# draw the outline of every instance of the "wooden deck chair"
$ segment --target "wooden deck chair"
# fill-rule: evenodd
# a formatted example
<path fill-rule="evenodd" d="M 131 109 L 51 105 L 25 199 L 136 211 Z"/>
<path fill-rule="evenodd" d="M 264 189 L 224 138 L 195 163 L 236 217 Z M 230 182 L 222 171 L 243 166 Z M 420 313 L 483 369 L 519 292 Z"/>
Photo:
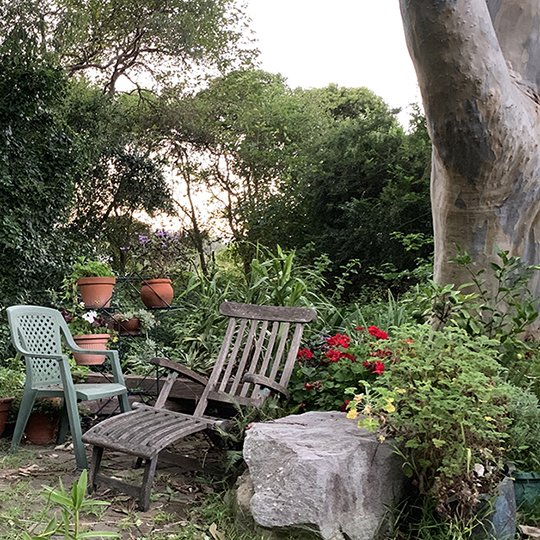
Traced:
<path fill-rule="evenodd" d="M 224 340 L 209 380 L 195 373 L 184 366 L 166 359 L 154 359 L 153 364 L 168 368 L 172 372 L 166 380 L 154 407 L 142 405 L 131 412 L 115 416 L 100 423 L 83 435 L 83 441 L 94 446 L 89 477 L 89 489 L 94 490 L 99 483 L 104 484 L 139 499 L 139 508 L 144 511 L 148 510 L 150 503 L 150 494 L 159 454 L 166 447 L 184 437 L 216 425 L 220 419 L 204 416 L 210 402 L 221 402 L 260 406 L 272 391 L 287 396 L 287 386 L 293 369 L 305 324 L 315 319 L 317 311 L 307 308 L 260 306 L 225 302 L 220 307 L 220 313 L 230 318 Z M 145 467 L 141 486 L 134 486 L 100 473 L 100 466 L 104 448 L 122 452 L 138 457 L 139 462 L 144 461 Z M 201 383 L 201 395 L 193 415 L 172 412 L 163 408 L 174 381 L 179 374 Z"/>
<path fill-rule="evenodd" d="M 59 444 L 64 442 L 69 426 L 72 436 L 77 467 L 81 469 L 88 468 L 88 464 L 83 441 L 77 402 L 118 396 L 121 411 L 126 412 L 130 410 L 127 394 L 128 392 L 124 382 L 117 351 L 98 351 L 82 349 L 75 344 L 66 323 L 58 310 L 44 307 L 23 305 L 7 307 L 7 313 L 12 342 L 17 352 L 24 356 L 26 368 L 26 380 L 22 399 L 11 444 L 10 453 L 16 453 L 36 399 L 40 397 L 63 397 L 63 407 L 58 439 Z M 74 384 L 71 373 L 67 356 L 63 354 L 62 343 L 75 352 L 106 355 L 111 363 L 113 382 L 100 384 Z"/>

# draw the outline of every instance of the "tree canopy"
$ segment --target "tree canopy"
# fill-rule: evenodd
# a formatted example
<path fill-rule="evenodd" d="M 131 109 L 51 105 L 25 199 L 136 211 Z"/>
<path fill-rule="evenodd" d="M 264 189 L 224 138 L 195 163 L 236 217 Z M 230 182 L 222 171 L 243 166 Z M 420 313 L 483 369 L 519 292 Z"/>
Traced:
<path fill-rule="evenodd" d="M 200 66 L 221 71 L 233 64 L 237 64 L 252 58 L 253 52 L 245 38 L 246 30 L 245 16 L 234 0 L 201 0 L 194 2 L 179 0 L 85 0 L 81 1 L 63 0 L 14 0 L 0 5 L 0 41 L 3 50 L 12 52 L 24 48 L 33 48 L 41 54 L 53 54 L 70 75 L 90 71 L 96 75 L 102 86 L 109 94 L 114 92 L 121 76 L 138 85 L 138 76 L 144 74 L 156 80 L 177 78 L 187 69 Z"/>

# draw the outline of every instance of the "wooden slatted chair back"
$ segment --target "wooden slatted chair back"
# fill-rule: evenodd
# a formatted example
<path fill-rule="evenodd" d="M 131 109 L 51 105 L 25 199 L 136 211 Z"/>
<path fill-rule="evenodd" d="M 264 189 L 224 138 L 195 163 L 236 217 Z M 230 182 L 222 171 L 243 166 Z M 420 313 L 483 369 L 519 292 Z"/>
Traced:
<path fill-rule="evenodd" d="M 194 416 L 203 416 L 209 400 L 248 405 L 260 406 L 270 393 L 272 385 L 264 386 L 265 381 L 272 383 L 274 388 L 285 391 L 293 369 L 305 325 L 316 318 L 316 310 L 307 308 L 262 306 L 224 302 L 220 307 L 220 313 L 230 318 L 225 337 L 212 373 L 195 411 Z M 255 382 L 248 382 L 249 375 L 255 375 Z"/>

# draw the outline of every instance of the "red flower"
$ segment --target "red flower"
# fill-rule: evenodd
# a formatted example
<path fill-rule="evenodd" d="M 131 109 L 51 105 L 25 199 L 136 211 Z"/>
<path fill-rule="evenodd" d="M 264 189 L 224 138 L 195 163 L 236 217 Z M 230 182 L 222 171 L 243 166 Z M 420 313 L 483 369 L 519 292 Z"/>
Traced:
<path fill-rule="evenodd" d="M 347 409 L 347 405 L 349 404 L 350 400 L 346 400 L 342 405 L 340 409 L 342 411 L 340 412 L 345 412 Z"/>
<path fill-rule="evenodd" d="M 367 369 L 373 373 L 380 375 L 384 372 L 385 368 L 384 362 L 380 361 L 371 361 L 367 360 L 363 362 L 363 366 Z"/>
<path fill-rule="evenodd" d="M 328 362 L 339 362 L 342 356 L 342 352 L 335 350 L 330 350 L 326 352 L 325 356 Z"/>
<path fill-rule="evenodd" d="M 368 329 L 369 334 L 377 338 L 377 339 L 386 340 L 388 339 L 388 334 L 375 326 L 370 326 Z"/>
<path fill-rule="evenodd" d="M 341 353 L 341 357 L 343 358 L 347 358 L 352 361 L 350 362 L 355 362 L 356 360 L 356 356 L 352 354 L 348 353 Z"/>
<path fill-rule="evenodd" d="M 357 331 L 362 331 L 366 328 L 358 326 L 354 329 Z"/>
<path fill-rule="evenodd" d="M 375 364 L 374 368 L 372 371 L 377 374 L 381 375 L 384 371 L 385 370 L 385 366 L 383 362 L 379 361 L 378 360 Z"/>
<path fill-rule="evenodd" d="M 340 346 L 346 349 L 349 347 L 350 339 L 351 338 L 346 335 L 336 334 L 337 335 L 331 337 L 326 340 L 329 346 L 331 347 L 336 346 Z"/>
<path fill-rule="evenodd" d="M 297 354 L 297 358 L 303 358 L 307 360 L 311 359 L 313 357 L 313 353 L 308 349 L 306 348 L 302 348 L 304 349 L 300 349 Z"/>

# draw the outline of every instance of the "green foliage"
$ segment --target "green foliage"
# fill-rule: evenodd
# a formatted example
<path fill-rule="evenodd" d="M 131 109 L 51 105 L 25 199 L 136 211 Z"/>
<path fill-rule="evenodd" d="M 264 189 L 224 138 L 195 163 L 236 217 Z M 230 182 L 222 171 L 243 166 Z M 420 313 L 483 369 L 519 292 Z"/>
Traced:
<path fill-rule="evenodd" d="M 23 389 L 25 380 L 25 376 L 22 366 L 19 370 L 12 367 L 0 367 L 0 398 L 13 397 L 21 396 Z M 12 362 L 8 364 L 17 364 L 17 360 Z"/>
<path fill-rule="evenodd" d="M 475 271 L 471 258 L 467 252 L 462 251 L 460 247 L 456 246 L 458 253 L 454 262 L 466 267 L 471 275 L 472 282 L 478 291 L 478 305 L 476 309 L 482 325 L 482 329 L 471 326 L 471 321 L 462 321 L 461 324 L 468 324 L 469 330 L 476 333 L 481 332 L 486 335 L 500 339 L 504 343 L 525 331 L 526 327 L 534 322 L 538 317 L 538 299 L 534 299 L 528 285 L 534 274 L 540 270 L 538 266 L 528 266 L 515 256 L 510 256 L 509 252 L 495 248 L 496 253 L 500 259 L 500 264 L 490 263 L 491 276 L 484 278 L 484 269 Z M 484 285 L 488 279 L 495 282 L 494 292 L 492 295 Z"/>
<path fill-rule="evenodd" d="M 111 316 L 114 320 L 119 322 L 123 322 L 127 321 L 131 319 L 138 319 L 140 322 L 140 329 L 146 333 L 160 324 L 160 321 L 157 320 L 154 314 L 144 309 L 136 309 L 134 310 L 129 310 L 121 312 L 116 312 Z"/>
<path fill-rule="evenodd" d="M 68 279 L 72 282 L 85 277 L 113 277 L 114 275 L 109 265 L 105 262 L 93 260 L 89 260 L 84 257 L 79 257 L 73 265 L 73 270 Z"/>
<path fill-rule="evenodd" d="M 53 538 L 54 536 L 62 534 L 66 540 L 81 540 L 87 538 L 120 538 L 119 533 L 101 531 L 89 532 L 85 532 L 81 522 L 81 512 L 89 511 L 97 506 L 108 505 L 109 503 L 103 501 L 89 500 L 85 500 L 85 496 L 87 487 L 87 471 L 83 470 L 79 479 L 73 484 L 70 494 L 65 490 L 60 479 L 60 488 L 56 489 L 47 486 L 43 486 L 44 490 L 43 495 L 48 502 L 56 505 L 60 508 L 61 514 L 61 520 L 53 517 L 42 532 L 38 534 L 23 532 L 21 537 L 25 540 L 45 540 Z"/>
<path fill-rule="evenodd" d="M 127 244 L 116 244 L 115 240 L 121 240 L 126 234 L 118 229 L 118 221 L 128 230 L 135 225 L 136 221 L 133 216 L 136 212 L 145 212 L 153 217 L 160 212 L 175 214 L 169 188 L 161 170 L 162 164 L 161 159 L 152 159 L 137 131 L 138 101 L 126 96 L 104 95 L 101 90 L 85 82 L 72 79 L 63 103 L 64 114 L 85 160 L 79 171 L 69 229 L 70 233 L 77 238 L 82 237 L 93 241 L 105 238 L 113 245 L 109 250 L 119 257 L 118 248 Z M 109 232 L 110 227 L 117 229 Z"/>
<path fill-rule="evenodd" d="M 506 445 L 505 458 L 515 464 L 518 470 L 528 472 L 540 472 L 540 434 L 538 427 L 540 420 L 540 408 L 538 398 L 532 392 L 515 386 L 509 396 L 509 414 L 511 423 L 507 430 L 508 440 Z"/>
<path fill-rule="evenodd" d="M 310 292 L 320 288 L 323 279 L 318 270 L 296 264 L 294 251 L 285 251 L 278 245 L 274 253 L 258 244 L 255 255 L 250 264 L 250 271 L 245 289 L 245 298 L 247 303 L 276 305 L 283 306 L 311 305 L 316 296 Z"/>
<path fill-rule="evenodd" d="M 381 436 L 389 435 L 396 438 L 408 469 L 421 493 L 429 495 L 436 501 L 438 511 L 442 516 L 457 517 L 463 522 L 469 518 L 479 493 L 492 493 L 502 476 L 502 451 L 507 437 L 510 385 L 499 380 L 498 341 L 481 336 L 470 337 L 463 329 L 448 327 L 441 332 L 425 326 L 403 326 L 387 344 L 393 355 L 383 375 L 370 387 L 364 383 L 364 393 L 357 396 L 349 403 L 349 416 L 354 417 L 359 413 L 368 415 L 359 421 L 359 425 L 374 430 L 381 426 Z"/>
<path fill-rule="evenodd" d="M 321 90 L 290 90 L 280 76 L 253 70 L 242 70 L 212 80 L 207 88 L 192 96 L 186 95 L 185 90 L 164 92 L 149 111 L 147 125 L 154 126 L 158 145 L 169 154 L 171 163 L 184 181 L 188 195 L 200 191 L 223 191 L 225 195 L 220 210 L 236 242 L 247 273 L 254 249 L 245 246 L 261 244 L 274 251 L 278 245 L 287 250 L 313 247 L 306 259 L 311 261 L 326 252 L 333 262 L 331 285 L 351 259 L 361 260 L 362 268 L 346 286 L 347 294 L 363 285 L 373 286 L 375 280 L 369 270 L 374 265 L 379 271 L 384 263 L 391 264 L 395 276 L 390 285 L 401 291 L 422 277 L 413 273 L 417 258 L 429 259 L 430 243 L 419 246 L 417 252 L 407 251 L 391 233 L 431 235 L 429 188 L 430 143 L 423 117 L 417 111 L 410 135 L 399 126 L 394 111 L 389 109 L 380 98 L 365 88 L 345 89 L 333 85 Z M 182 210 L 193 226 L 192 238 L 201 256 L 201 216 L 192 200 Z"/>
<path fill-rule="evenodd" d="M 184 268 L 188 265 L 188 251 L 185 244 L 185 240 L 182 233 L 178 232 L 169 232 L 164 229 L 158 229 L 147 234 L 139 234 L 130 246 L 125 248 L 130 250 L 132 261 L 136 271 L 143 277 L 153 279 L 166 278 Z"/>
<path fill-rule="evenodd" d="M 451 325 L 463 328 L 470 336 L 485 336 L 497 339 L 501 345 L 501 363 L 510 369 L 510 378 L 518 383 L 523 377 L 523 370 L 534 371 L 534 366 L 529 362 L 523 362 L 524 357 L 533 354 L 534 346 L 525 340 L 529 326 L 538 319 L 538 300 L 532 296 L 528 284 L 540 268 L 526 265 L 517 257 L 511 256 L 507 251 L 495 250 L 500 259 L 499 264 L 491 263 L 489 273 L 482 269 L 476 270 L 469 255 L 457 245 L 457 256 L 453 262 L 466 267 L 471 276 L 471 283 L 456 286 L 452 285 L 439 285 L 430 280 L 426 286 L 417 288 L 417 294 L 409 296 L 409 300 L 418 307 L 415 313 L 415 318 L 420 321 L 430 320 L 438 329 Z M 494 283 L 494 287 L 485 287 L 486 282 Z"/>
<path fill-rule="evenodd" d="M 0 186 L 0 206 L 2 213 L 0 224 L 0 261 L 3 271 L 0 281 L 1 296 L 0 303 L 8 305 L 29 297 L 35 302 L 43 301 L 45 290 L 58 284 L 67 266 L 66 253 L 70 253 L 70 244 L 61 225 L 67 221 L 75 182 L 75 175 L 80 159 L 60 110 L 67 83 L 63 72 L 51 62 L 35 57 L 19 58 L 0 54 Z"/>
<path fill-rule="evenodd" d="M 142 71 L 161 81 L 181 78 L 190 67 L 222 68 L 250 57 L 250 51 L 242 46 L 243 13 L 233 0 L 213 0 L 205 2 L 150 2 L 146 0 L 91 3 L 74 3 L 67 0 L 57 3 L 50 1 L 19 0 L 3 5 L 0 11 L 0 32 L 3 37 L 3 50 L 13 54 L 28 46 L 55 55 L 71 75 L 88 72 L 96 76 L 105 90 L 112 94 L 120 77 L 132 78 Z M 47 17 L 51 13 L 55 13 L 56 17 Z M 27 13 L 23 19 L 19 13 Z"/>
<path fill-rule="evenodd" d="M 356 278 L 349 290 L 359 289 L 361 285 L 375 286 L 372 268 L 384 272 L 384 265 L 392 265 L 392 272 L 413 271 L 418 257 L 428 259 L 431 249 L 427 244 L 415 253 L 403 248 L 399 239 L 392 234 L 397 231 L 404 235 L 422 233 L 431 237 L 431 218 L 429 192 L 430 145 L 424 120 L 417 112 L 411 134 L 406 134 L 398 124 L 395 115 L 382 100 L 366 89 L 349 89 L 331 86 L 310 92 L 326 104 L 326 113 L 330 120 L 319 132 L 319 136 L 309 153 L 309 161 L 315 165 L 305 175 L 306 198 L 304 215 L 309 225 L 309 240 L 313 241 L 317 252 L 327 252 L 338 268 L 350 258 L 361 260 L 363 270 Z M 404 283 L 394 280 L 395 290 L 401 292 L 417 277 L 407 273 Z"/>

